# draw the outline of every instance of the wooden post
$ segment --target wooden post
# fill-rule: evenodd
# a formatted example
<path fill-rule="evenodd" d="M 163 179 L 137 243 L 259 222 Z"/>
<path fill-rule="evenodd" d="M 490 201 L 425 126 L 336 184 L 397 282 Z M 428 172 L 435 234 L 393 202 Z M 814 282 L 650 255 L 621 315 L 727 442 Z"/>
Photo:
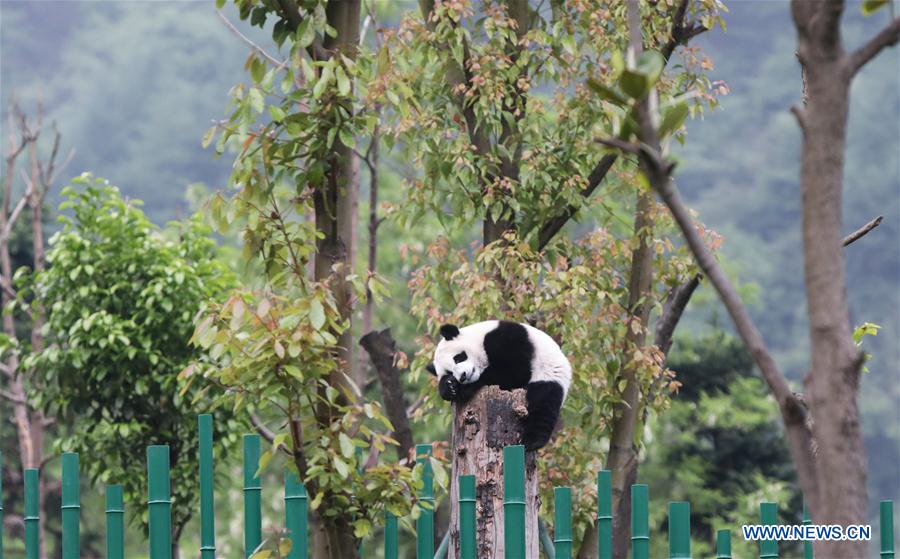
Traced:
<path fill-rule="evenodd" d="M 525 390 L 503 391 L 494 385 L 482 389 L 463 407 L 455 406 L 452 430 L 452 470 L 450 494 L 450 559 L 460 558 L 459 501 L 458 478 L 462 475 L 473 475 L 476 481 L 477 543 L 477 556 L 481 559 L 502 559 L 504 554 L 503 505 L 503 447 L 520 444 L 522 420 L 527 414 Z M 525 452 L 525 557 L 539 557 L 538 516 L 540 503 L 535 452 Z"/>

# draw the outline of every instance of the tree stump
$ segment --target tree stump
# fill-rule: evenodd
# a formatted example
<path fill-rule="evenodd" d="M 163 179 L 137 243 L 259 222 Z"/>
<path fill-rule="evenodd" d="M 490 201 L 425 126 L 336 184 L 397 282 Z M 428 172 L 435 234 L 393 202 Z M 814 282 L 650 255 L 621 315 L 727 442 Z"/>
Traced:
<path fill-rule="evenodd" d="M 522 420 L 527 414 L 525 390 L 505 391 L 496 386 L 483 387 L 465 406 L 454 405 L 452 433 L 452 470 L 450 490 L 450 542 L 449 557 L 458 558 L 460 553 L 458 476 L 463 475 L 474 475 L 476 480 L 476 546 L 478 559 L 504 559 L 503 494 L 503 447 L 520 444 L 521 438 Z M 525 487 L 526 517 L 525 522 L 526 556 L 520 559 L 530 559 L 539 557 L 538 516 L 540 502 L 535 452 L 525 452 Z"/>

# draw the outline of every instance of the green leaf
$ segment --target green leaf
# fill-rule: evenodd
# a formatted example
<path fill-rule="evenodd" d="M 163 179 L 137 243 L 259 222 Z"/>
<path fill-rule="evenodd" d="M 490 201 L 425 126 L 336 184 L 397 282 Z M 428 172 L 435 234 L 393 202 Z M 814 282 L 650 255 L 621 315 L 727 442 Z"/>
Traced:
<path fill-rule="evenodd" d="M 642 99 L 649 90 L 647 75 L 628 69 L 624 69 L 619 80 L 619 84 L 623 92 L 633 99 Z"/>
<path fill-rule="evenodd" d="M 338 456 L 333 456 L 332 462 L 339 475 L 343 478 L 347 478 L 349 476 L 350 472 L 349 466 Z"/>
<path fill-rule="evenodd" d="M 370 533 L 371 529 L 371 522 L 366 519 L 359 519 L 354 524 L 354 534 L 357 539 L 362 539 Z"/>
<path fill-rule="evenodd" d="M 340 138 L 342 144 L 349 148 L 354 148 L 356 144 L 354 135 L 346 126 L 345 127 L 341 127 L 338 133 L 338 137 Z"/>
<path fill-rule="evenodd" d="M 321 302 L 317 299 L 313 299 L 310 304 L 309 316 L 311 325 L 317 330 L 319 330 L 324 326 L 326 319 L 324 308 Z"/>
<path fill-rule="evenodd" d="M 201 144 L 203 149 L 207 149 L 211 142 L 214 137 L 217 130 L 217 126 L 211 126 L 205 133 L 202 139 L 202 143 Z"/>
<path fill-rule="evenodd" d="M 321 74 L 313 87 L 313 98 L 318 99 L 323 94 L 333 78 L 333 68 L 331 64 L 328 64 L 323 67 Z"/>
<path fill-rule="evenodd" d="M 310 18 L 304 18 L 298 27 L 296 35 L 296 40 L 297 44 L 300 48 L 305 49 L 312 44 L 315 39 L 315 29 Z"/>
<path fill-rule="evenodd" d="M 872 14 L 883 7 L 889 3 L 889 0 L 864 0 L 861 7 L 862 14 L 867 16 Z"/>
<path fill-rule="evenodd" d="M 624 98 L 617 92 L 611 88 L 593 79 L 589 79 L 587 83 L 588 86 L 603 99 L 611 102 L 617 105 L 622 106 L 627 105 L 627 100 Z"/>
<path fill-rule="evenodd" d="M 343 432 L 339 434 L 339 441 L 342 455 L 346 458 L 351 458 L 355 452 L 354 448 L 355 448 L 350 438 Z"/>
<path fill-rule="evenodd" d="M 342 67 L 338 67 L 335 73 L 336 81 L 337 81 L 338 91 L 341 96 L 349 96 L 351 89 L 351 83 L 343 68 Z"/>
<path fill-rule="evenodd" d="M 662 74 L 665 64 L 665 60 L 661 54 L 654 50 L 648 50 L 643 52 L 637 61 L 636 70 L 647 78 L 648 82 L 648 90 L 654 86 Z"/>
<path fill-rule="evenodd" d="M 687 104 L 683 102 L 668 109 L 664 114 L 663 119 L 658 131 L 660 136 L 666 136 L 678 130 L 683 124 L 689 113 L 689 108 Z"/>
<path fill-rule="evenodd" d="M 264 98 L 261 92 L 258 88 L 254 87 L 249 90 L 249 100 L 252 108 L 258 113 L 260 113 L 264 110 L 265 104 Z"/>

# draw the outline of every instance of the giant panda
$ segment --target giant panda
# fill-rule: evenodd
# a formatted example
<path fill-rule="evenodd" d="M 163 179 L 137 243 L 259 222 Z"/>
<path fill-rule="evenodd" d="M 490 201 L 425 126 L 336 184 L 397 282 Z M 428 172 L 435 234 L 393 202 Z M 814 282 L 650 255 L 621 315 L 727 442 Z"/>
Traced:
<path fill-rule="evenodd" d="M 529 450 L 536 450 L 547 444 L 558 419 L 562 405 L 571 383 L 571 366 L 558 344 L 546 333 L 527 324 L 498 320 L 490 320 L 459 328 L 451 323 L 440 327 L 441 338 L 435 350 L 433 361 L 426 368 L 439 379 L 438 386 L 440 396 L 445 400 L 465 404 L 482 386 L 495 385 L 506 391 L 525 387 L 527 394 L 527 417 L 524 423 L 522 443 Z"/>

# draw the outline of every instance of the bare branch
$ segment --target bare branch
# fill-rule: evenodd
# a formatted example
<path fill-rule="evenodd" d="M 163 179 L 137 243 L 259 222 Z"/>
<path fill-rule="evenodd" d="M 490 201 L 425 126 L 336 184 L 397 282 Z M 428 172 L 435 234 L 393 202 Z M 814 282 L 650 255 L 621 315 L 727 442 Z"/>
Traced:
<path fill-rule="evenodd" d="M 372 331 L 363 336 L 359 341 L 370 357 L 380 381 L 385 409 L 390 420 L 394 427 L 394 438 L 400 443 L 397 450 L 399 458 L 405 456 L 414 445 L 409 420 L 404 401 L 402 384 L 400 380 L 401 373 L 394 364 L 394 356 L 396 352 L 396 344 L 389 329 L 378 331 Z"/>
<path fill-rule="evenodd" d="M 255 43 L 245 35 L 238 30 L 224 15 L 220 10 L 215 10 L 218 17 L 229 30 L 241 40 L 261 55 L 278 68 L 286 67 L 287 61 L 282 61 L 267 53 L 262 47 Z"/>
<path fill-rule="evenodd" d="M 636 154 L 640 152 L 640 146 L 617 138 L 595 138 L 595 142 L 602 145 L 618 149 L 631 154 Z"/>
<path fill-rule="evenodd" d="M 690 299 L 702 280 L 702 274 L 697 274 L 673 289 L 669 294 L 664 304 L 661 316 L 656 326 L 654 342 L 664 354 L 668 354 L 672 344 L 673 335 L 676 328 Z"/>
<path fill-rule="evenodd" d="M 850 71 L 852 75 L 856 74 L 861 68 L 876 56 L 885 48 L 896 45 L 900 39 L 900 17 L 894 19 L 884 28 L 864 45 L 851 54 L 848 61 Z"/>
<path fill-rule="evenodd" d="M 859 229 L 843 238 L 842 245 L 845 247 L 856 241 L 881 224 L 884 216 L 877 216 Z"/>
<path fill-rule="evenodd" d="M 255 414 L 251 414 L 250 417 L 251 424 L 259 435 L 270 444 L 274 442 L 275 433 L 268 428 Z"/>
<path fill-rule="evenodd" d="M 3 225 L 3 227 L 0 231 L 0 237 L 4 240 L 9 239 L 12 230 L 19 216 L 27 204 L 34 187 L 33 183 L 25 175 L 26 185 L 27 183 L 26 191 L 17 203 Z"/>
<path fill-rule="evenodd" d="M 0 397 L 9 401 L 13 403 L 21 405 L 30 406 L 29 402 L 23 398 L 15 395 L 5 390 L 0 390 Z"/>

